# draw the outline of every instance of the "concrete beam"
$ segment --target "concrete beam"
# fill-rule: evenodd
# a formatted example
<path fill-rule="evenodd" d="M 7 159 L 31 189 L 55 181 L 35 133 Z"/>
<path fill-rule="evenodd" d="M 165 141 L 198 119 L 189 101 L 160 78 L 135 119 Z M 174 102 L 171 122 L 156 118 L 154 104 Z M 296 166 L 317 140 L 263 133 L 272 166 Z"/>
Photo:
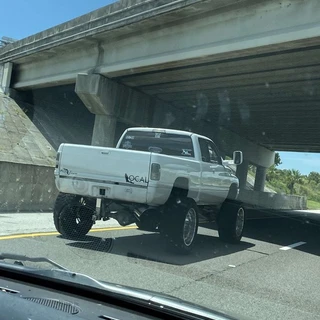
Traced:
<path fill-rule="evenodd" d="M 18 58 L 29 55 L 35 52 L 43 51 L 88 37 L 98 33 L 109 31 L 115 32 L 116 29 L 120 29 L 121 35 L 127 32 L 127 28 L 121 28 L 127 25 L 131 25 L 162 14 L 161 24 L 166 22 L 165 13 L 172 13 L 172 11 L 181 9 L 197 3 L 201 4 L 202 0 L 180 0 L 176 1 L 168 0 L 121 0 L 114 3 L 91 12 L 36 34 L 15 42 L 0 49 L 0 63 L 3 59 L 10 58 Z M 240 0 L 217 0 L 213 3 L 216 8 L 238 2 Z M 190 12 L 195 11 L 191 7 Z"/>
<path fill-rule="evenodd" d="M 125 86 L 98 74 L 78 74 L 76 82 L 75 91 L 88 109 L 92 113 L 96 115 L 109 116 L 116 117 L 117 119 L 132 125 L 148 125 L 151 120 L 152 110 L 151 101 L 150 97 L 138 91 Z"/>
<path fill-rule="evenodd" d="M 239 150 L 243 152 L 243 156 L 245 160 L 255 165 L 267 168 L 274 164 L 275 152 L 268 149 L 264 147 L 258 145 L 224 128 L 220 128 L 219 139 L 221 144 L 221 148 L 229 154 L 236 150 Z"/>
<path fill-rule="evenodd" d="M 1 65 L 0 66 L 0 92 L 5 93 L 3 94 L 8 94 L 11 82 L 12 71 L 13 65 L 11 62 L 7 62 Z"/>
<path fill-rule="evenodd" d="M 157 12 L 162 14 L 162 19 L 155 19 L 155 15 L 144 16 L 144 23 L 133 23 L 124 28 L 107 29 L 103 31 L 99 29 L 99 40 L 94 38 L 96 30 L 88 30 L 93 22 L 84 22 L 88 32 L 86 36 L 74 34 L 69 35 L 68 42 L 61 44 L 58 40 L 60 35 L 64 40 L 65 30 L 61 30 L 61 34 L 52 30 L 47 42 L 37 47 L 38 42 L 45 41 L 43 37 L 32 43 L 17 42 L 0 51 L 0 61 L 13 61 L 20 65 L 17 80 L 13 87 L 24 89 L 32 86 L 57 85 L 59 81 L 68 82 L 74 82 L 77 73 L 90 70 L 111 77 L 117 77 L 135 73 L 158 70 L 242 57 L 258 54 L 318 45 L 320 41 L 320 28 L 318 22 L 318 13 L 320 9 L 320 4 L 319 0 L 280 2 L 275 0 L 255 1 L 222 1 L 232 5 L 226 6 L 220 1 L 174 1 L 176 7 L 170 7 L 168 4 L 161 6 L 159 1 L 151 1 L 153 5 L 157 7 Z M 60 43 L 54 50 L 54 54 L 48 50 Z M 190 19 L 190 15 L 198 14 L 194 19 Z M 30 51 L 26 50 L 25 46 L 31 46 Z M 56 41 L 52 41 L 53 33 Z M 69 41 L 72 35 L 74 41 Z M 185 19 L 180 18 L 185 15 Z M 47 47 L 47 51 L 42 50 Z"/>

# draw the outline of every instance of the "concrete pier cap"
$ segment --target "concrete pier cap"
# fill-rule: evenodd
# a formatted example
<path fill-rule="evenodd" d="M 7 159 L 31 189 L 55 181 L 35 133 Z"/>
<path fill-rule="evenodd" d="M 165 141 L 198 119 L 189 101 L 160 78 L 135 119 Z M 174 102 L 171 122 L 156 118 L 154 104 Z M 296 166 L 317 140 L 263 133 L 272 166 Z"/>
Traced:
<path fill-rule="evenodd" d="M 115 143 L 114 139 L 117 122 L 118 120 L 133 126 L 146 126 L 150 123 L 152 116 L 152 101 L 151 97 L 133 89 L 109 79 L 99 74 L 79 73 L 76 79 L 75 91 L 89 111 L 95 115 L 95 121 L 92 139 L 92 144 L 95 145 L 112 147 Z"/>
<path fill-rule="evenodd" d="M 271 150 L 257 144 L 229 130 L 221 129 L 220 137 L 223 137 L 224 143 L 228 150 L 226 150 L 230 153 L 236 150 L 239 150 L 243 152 L 243 156 L 244 160 L 256 166 L 260 166 L 266 168 L 267 168 L 274 164 L 275 152 Z"/>

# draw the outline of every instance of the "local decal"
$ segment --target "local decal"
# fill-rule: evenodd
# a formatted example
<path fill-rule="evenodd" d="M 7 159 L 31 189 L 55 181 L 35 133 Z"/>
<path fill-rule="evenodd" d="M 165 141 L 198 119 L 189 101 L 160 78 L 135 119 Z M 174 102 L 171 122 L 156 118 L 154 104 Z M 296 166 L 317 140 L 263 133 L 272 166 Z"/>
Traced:
<path fill-rule="evenodd" d="M 74 172 L 69 169 L 65 168 L 63 168 L 62 167 L 61 172 L 66 174 L 69 175 L 75 175 L 78 174 Z"/>
<path fill-rule="evenodd" d="M 138 183 L 143 183 L 147 184 L 149 182 L 147 177 L 143 177 L 136 175 L 131 175 L 125 174 L 125 178 L 126 182 L 133 184 Z"/>

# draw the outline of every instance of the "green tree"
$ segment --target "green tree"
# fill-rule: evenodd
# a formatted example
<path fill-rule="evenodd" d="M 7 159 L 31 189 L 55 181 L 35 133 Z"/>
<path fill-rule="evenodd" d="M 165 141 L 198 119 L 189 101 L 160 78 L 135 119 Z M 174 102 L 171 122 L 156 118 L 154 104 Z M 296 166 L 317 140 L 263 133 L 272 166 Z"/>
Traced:
<path fill-rule="evenodd" d="M 281 157 L 280 159 L 280 155 L 277 151 L 275 154 L 274 165 L 276 167 L 282 164 Z"/>
<path fill-rule="evenodd" d="M 280 155 L 277 151 L 275 154 L 274 164 L 270 167 L 268 168 L 266 178 L 267 181 L 270 182 L 277 179 L 281 170 L 277 169 L 276 167 L 282 164 L 281 157 L 280 159 Z"/>
<path fill-rule="evenodd" d="M 285 172 L 285 178 L 287 187 L 289 190 L 290 194 L 294 194 L 294 188 L 295 184 L 303 184 L 303 177 L 300 172 L 299 170 L 292 169 L 290 170 L 280 170 Z"/>
<path fill-rule="evenodd" d="M 311 171 L 307 177 L 308 181 L 310 182 L 314 181 L 316 185 L 320 183 L 320 174 L 318 172 L 314 172 L 314 170 L 312 173 Z"/>
<path fill-rule="evenodd" d="M 266 180 L 269 182 L 270 182 L 277 179 L 277 178 L 279 174 L 279 171 L 274 165 L 269 168 L 268 168 L 266 176 Z"/>

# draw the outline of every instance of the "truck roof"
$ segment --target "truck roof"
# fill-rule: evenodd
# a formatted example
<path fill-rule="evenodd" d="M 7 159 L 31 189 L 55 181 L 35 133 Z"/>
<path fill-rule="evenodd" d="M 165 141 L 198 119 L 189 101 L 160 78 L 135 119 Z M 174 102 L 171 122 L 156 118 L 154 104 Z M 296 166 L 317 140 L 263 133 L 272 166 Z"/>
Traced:
<path fill-rule="evenodd" d="M 169 129 L 163 128 L 142 127 L 141 127 L 133 127 L 126 129 L 129 131 L 140 131 L 151 132 L 155 132 L 159 131 L 160 132 L 164 132 L 172 134 L 177 134 L 190 136 L 194 134 L 194 133 L 186 131 L 180 130 Z"/>
<path fill-rule="evenodd" d="M 205 136 L 191 132 L 187 131 L 171 129 L 164 128 L 146 127 L 130 127 L 132 128 L 128 128 L 127 131 L 140 131 L 151 132 L 156 131 L 154 132 L 160 131 L 172 134 L 178 134 L 183 135 L 190 136 L 194 135 L 198 137 L 211 140 L 211 139 Z"/>

